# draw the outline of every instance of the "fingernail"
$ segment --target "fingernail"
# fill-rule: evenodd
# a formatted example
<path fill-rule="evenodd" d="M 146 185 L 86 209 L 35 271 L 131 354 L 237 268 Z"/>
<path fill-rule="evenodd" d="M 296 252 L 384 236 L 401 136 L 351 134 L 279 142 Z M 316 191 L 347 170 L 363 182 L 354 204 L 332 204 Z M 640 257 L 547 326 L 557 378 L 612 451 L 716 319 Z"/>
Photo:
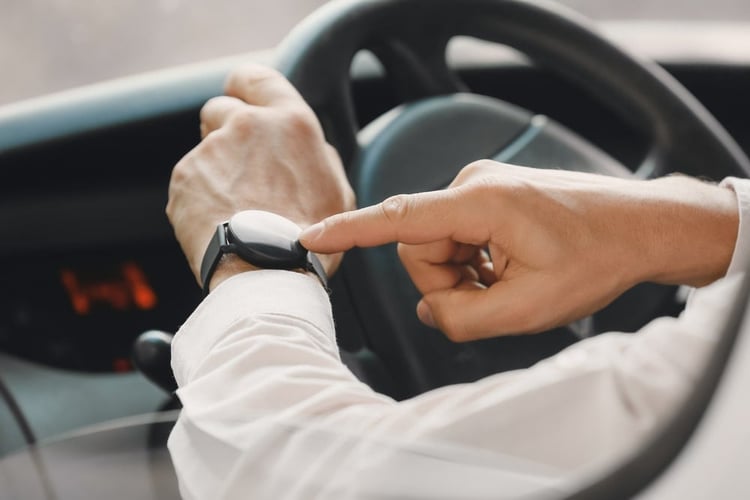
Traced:
<path fill-rule="evenodd" d="M 419 301 L 417 308 L 417 315 L 422 322 L 428 326 L 435 328 L 436 326 L 430 307 L 423 301 Z"/>
<path fill-rule="evenodd" d="M 323 231 L 324 225 L 320 222 L 315 224 L 304 229 L 300 234 L 300 238 L 308 241 L 315 240 L 320 234 Z"/>

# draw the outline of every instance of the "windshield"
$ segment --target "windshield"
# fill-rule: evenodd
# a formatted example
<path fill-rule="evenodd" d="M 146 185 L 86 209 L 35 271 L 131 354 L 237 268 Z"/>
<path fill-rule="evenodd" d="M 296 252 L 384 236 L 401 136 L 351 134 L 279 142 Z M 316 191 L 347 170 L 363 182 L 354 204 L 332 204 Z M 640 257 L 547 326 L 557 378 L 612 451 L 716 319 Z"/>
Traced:
<path fill-rule="evenodd" d="M 326 1 L 322 0 L 245 1 L 221 0 L 206 2 L 195 0 L 134 0 L 126 2 L 80 2 L 72 0 L 11 0 L 5 3 L 0 21 L 0 59 L 3 63 L 3 84 L 0 88 L 0 104 L 100 81 L 176 65 L 206 60 L 275 46 L 298 21 Z M 641 0 L 626 2 L 618 0 L 560 0 L 593 19 L 713 20 L 750 21 L 750 3 L 745 0 Z"/>

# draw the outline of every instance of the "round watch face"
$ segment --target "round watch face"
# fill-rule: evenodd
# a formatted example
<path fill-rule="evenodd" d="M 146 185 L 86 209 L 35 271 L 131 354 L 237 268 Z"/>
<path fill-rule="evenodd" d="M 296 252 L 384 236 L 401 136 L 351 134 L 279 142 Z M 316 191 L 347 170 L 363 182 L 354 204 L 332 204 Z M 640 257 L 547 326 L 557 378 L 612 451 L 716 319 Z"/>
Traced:
<path fill-rule="evenodd" d="M 236 246 L 236 252 L 245 260 L 260 267 L 280 268 L 291 269 L 299 267 L 305 267 L 307 251 L 296 243 L 301 230 L 296 224 L 281 216 L 265 211 L 250 210 L 237 213 L 228 221 L 227 236 L 228 242 Z"/>

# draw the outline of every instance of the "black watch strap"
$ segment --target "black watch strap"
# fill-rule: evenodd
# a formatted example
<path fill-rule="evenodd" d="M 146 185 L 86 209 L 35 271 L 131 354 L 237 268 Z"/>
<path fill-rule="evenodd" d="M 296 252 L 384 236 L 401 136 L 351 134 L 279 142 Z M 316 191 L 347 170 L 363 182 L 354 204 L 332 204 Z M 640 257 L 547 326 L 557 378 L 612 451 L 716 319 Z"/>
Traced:
<path fill-rule="evenodd" d="M 236 249 L 235 243 L 228 241 L 227 232 L 228 221 L 218 225 L 216 230 L 206 249 L 201 265 L 200 274 L 204 295 L 208 296 L 210 281 L 223 255 L 227 253 L 234 253 L 243 256 Z M 304 248 L 298 240 L 293 243 L 299 250 L 300 254 L 305 256 L 305 262 L 290 263 L 288 266 L 273 266 L 269 268 L 278 269 L 304 269 L 315 274 L 318 278 L 326 291 L 330 292 L 327 285 L 327 275 L 322 264 L 316 255 Z M 258 265 L 258 263 L 248 260 L 249 264 Z"/>
<path fill-rule="evenodd" d="M 226 238 L 226 227 L 228 223 L 225 222 L 219 225 L 208 245 L 203 257 L 200 271 L 201 279 L 204 295 L 208 295 L 209 291 L 209 282 L 223 254 L 229 250 Z"/>
<path fill-rule="evenodd" d="M 316 255 L 305 248 L 301 244 L 298 239 L 295 244 L 306 252 L 308 265 L 307 266 L 307 271 L 313 272 L 318 278 L 326 291 L 326 292 L 330 293 L 330 289 L 328 287 L 327 278 L 327 274 L 322 264 Z"/>

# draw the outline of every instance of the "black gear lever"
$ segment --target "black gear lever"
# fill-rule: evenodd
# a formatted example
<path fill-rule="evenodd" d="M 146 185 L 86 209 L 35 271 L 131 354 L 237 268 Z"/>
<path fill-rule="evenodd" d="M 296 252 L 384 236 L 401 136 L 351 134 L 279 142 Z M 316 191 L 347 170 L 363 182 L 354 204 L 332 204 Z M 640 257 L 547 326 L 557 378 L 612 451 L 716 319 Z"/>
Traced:
<path fill-rule="evenodd" d="M 177 385 L 171 367 L 171 345 L 173 334 L 157 330 L 149 330 L 138 336 L 134 343 L 132 351 L 132 359 L 135 366 L 148 380 L 169 393 L 176 391 Z"/>

